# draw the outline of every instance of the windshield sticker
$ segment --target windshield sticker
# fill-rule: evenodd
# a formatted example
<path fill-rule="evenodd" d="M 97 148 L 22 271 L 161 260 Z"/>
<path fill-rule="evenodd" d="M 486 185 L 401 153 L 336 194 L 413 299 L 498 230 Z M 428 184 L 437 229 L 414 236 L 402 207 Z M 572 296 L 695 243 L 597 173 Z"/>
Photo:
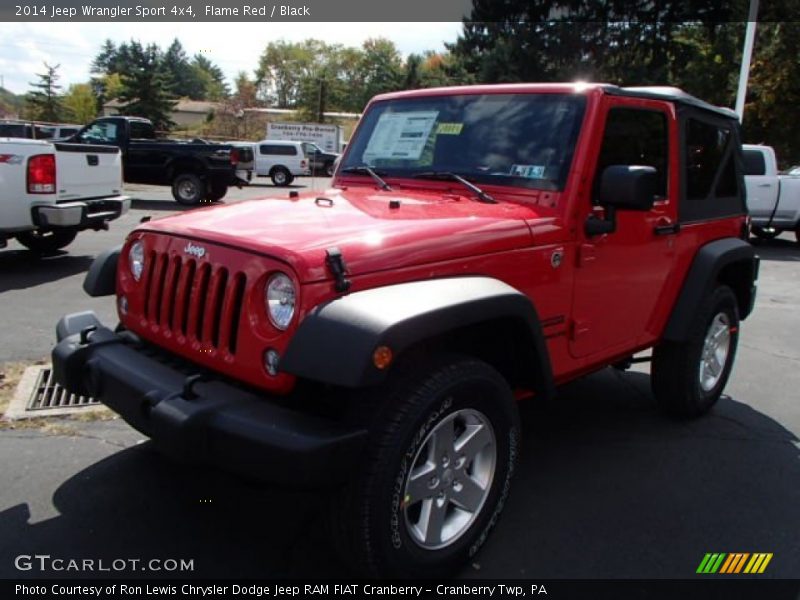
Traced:
<path fill-rule="evenodd" d="M 460 135 L 463 128 L 463 123 L 439 123 L 437 129 L 437 134 L 444 135 Z"/>
<path fill-rule="evenodd" d="M 381 115 L 374 129 L 363 155 L 364 161 L 368 163 L 376 159 L 387 159 L 418 160 L 424 149 L 439 113 L 438 111 L 418 111 L 401 113 L 385 113 Z"/>
<path fill-rule="evenodd" d="M 545 166 L 539 165 L 518 165 L 512 165 L 510 175 L 515 176 L 533 179 L 540 179 L 544 178 Z"/>

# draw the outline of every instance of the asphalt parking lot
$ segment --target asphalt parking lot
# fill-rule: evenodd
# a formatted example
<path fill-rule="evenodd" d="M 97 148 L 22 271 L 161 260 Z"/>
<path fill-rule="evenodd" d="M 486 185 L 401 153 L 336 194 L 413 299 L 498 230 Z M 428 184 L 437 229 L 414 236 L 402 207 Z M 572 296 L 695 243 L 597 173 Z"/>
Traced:
<path fill-rule="evenodd" d="M 786 236 L 758 246 L 762 261 L 757 304 L 753 316 L 743 324 L 736 366 L 725 396 L 709 416 L 693 422 L 668 421 L 657 412 L 645 367 L 623 373 L 608 369 L 564 387 L 553 406 L 523 405 L 524 442 L 519 471 L 505 513 L 483 551 L 460 574 L 465 578 L 689 578 L 706 552 L 769 552 L 775 555 L 763 577 L 797 577 L 800 560 L 800 349 L 800 246 Z M 69 558 L 193 558 L 195 569 L 182 577 L 332 577 L 345 575 L 327 540 L 323 525 L 325 500 L 319 495 L 256 486 L 214 470 L 183 468 L 160 457 L 139 434 L 120 421 L 73 422 L 71 435 L 53 435 L 33 429 L 0 431 L 0 578 L 58 575 L 16 571 L 13 558 L 23 553 Z M 55 321 L 63 313 L 91 308 L 106 322 L 114 319 L 113 303 L 109 298 L 89 299 L 81 290 L 82 277 L 96 253 L 119 243 L 141 217 L 179 210 L 165 188 L 139 187 L 128 190 L 135 199 L 132 211 L 104 233 L 83 232 L 65 254 L 37 260 L 14 242 L 0 252 L 0 313 L 5 317 L 0 362 L 44 358 L 52 347 Z M 233 191 L 225 202 L 287 194 L 287 190 L 266 185 Z M 324 189 L 329 180 L 300 180 L 296 188 Z M 158 577 L 164 573 L 134 574 Z"/>

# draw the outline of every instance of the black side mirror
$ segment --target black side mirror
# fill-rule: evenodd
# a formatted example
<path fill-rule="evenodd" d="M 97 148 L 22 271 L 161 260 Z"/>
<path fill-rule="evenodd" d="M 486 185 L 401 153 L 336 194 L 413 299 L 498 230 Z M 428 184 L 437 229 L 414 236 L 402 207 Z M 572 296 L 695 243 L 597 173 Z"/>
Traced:
<path fill-rule="evenodd" d="M 601 205 L 622 209 L 646 211 L 651 209 L 654 203 L 658 184 L 658 177 L 656 169 L 650 166 L 622 165 L 613 165 L 608 167 L 603 171 L 600 184 L 599 201 Z"/>

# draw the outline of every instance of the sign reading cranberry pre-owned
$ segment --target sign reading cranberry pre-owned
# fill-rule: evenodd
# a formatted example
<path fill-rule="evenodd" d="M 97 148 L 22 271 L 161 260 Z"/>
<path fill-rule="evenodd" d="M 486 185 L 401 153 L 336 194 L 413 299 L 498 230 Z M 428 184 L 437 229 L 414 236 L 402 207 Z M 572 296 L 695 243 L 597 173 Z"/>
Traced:
<path fill-rule="evenodd" d="M 309 123 L 288 123 L 268 122 L 266 134 L 267 139 L 309 142 L 314 143 L 326 152 L 338 153 L 341 149 L 341 128 L 337 125 L 332 125 Z"/>

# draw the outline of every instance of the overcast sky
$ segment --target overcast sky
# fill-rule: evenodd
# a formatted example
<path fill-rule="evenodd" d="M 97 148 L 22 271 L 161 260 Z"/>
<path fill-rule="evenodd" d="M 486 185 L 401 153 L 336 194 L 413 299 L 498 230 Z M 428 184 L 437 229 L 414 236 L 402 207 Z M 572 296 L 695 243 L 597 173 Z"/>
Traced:
<path fill-rule="evenodd" d="M 105 39 L 109 38 L 118 43 L 134 38 L 144 43 L 154 42 L 165 49 L 177 36 L 190 56 L 200 51 L 219 66 L 231 82 L 238 72 L 244 70 L 251 75 L 265 46 L 271 41 L 282 39 L 293 42 L 313 37 L 331 43 L 358 46 L 369 37 L 385 37 L 394 41 L 403 56 L 426 50 L 443 50 L 445 42 L 454 42 L 461 29 L 461 23 L 153 23 L 6 23 L 0 34 L 0 75 L 5 88 L 17 94 L 26 93 L 35 79 L 35 74 L 43 72 L 43 62 L 53 65 L 60 64 L 60 82 L 66 90 L 69 84 L 88 81 L 90 64 Z"/>

